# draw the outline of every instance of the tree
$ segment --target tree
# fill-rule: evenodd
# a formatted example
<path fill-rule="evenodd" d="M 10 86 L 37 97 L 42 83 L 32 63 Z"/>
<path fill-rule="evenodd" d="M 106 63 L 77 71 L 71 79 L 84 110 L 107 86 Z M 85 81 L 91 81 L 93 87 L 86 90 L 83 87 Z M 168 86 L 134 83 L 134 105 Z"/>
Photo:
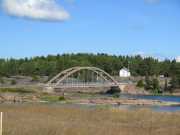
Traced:
<path fill-rule="evenodd" d="M 144 85 L 142 80 L 139 80 L 136 86 L 139 87 L 141 87 L 141 89 Z"/>
<path fill-rule="evenodd" d="M 39 77 L 38 79 L 37 75 L 33 75 L 32 78 L 33 76 L 33 81 L 38 82 L 39 81 Z"/>
<path fill-rule="evenodd" d="M 178 77 L 178 86 L 180 89 L 180 77 Z"/>
<path fill-rule="evenodd" d="M 153 84 L 151 84 L 154 90 L 158 87 L 159 83 L 157 78 L 153 78 L 152 83 Z"/>
<path fill-rule="evenodd" d="M 11 81 L 11 85 L 15 85 L 16 84 L 16 80 L 12 79 Z"/>
<path fill-rule="evenodd" d="M 165 91 L 169 90 L 167 88 L 167 80 L 166 78 L 165 83 L 164 91 Z"/>
<path fill-rule="evenodd" d="M 178 87 L 178 83 L 177 76 L 175 74 L 170 81 L 172 90 L 174 90 Z"/>
<path fill-rule="evenodd" d="M 145 88 L 148 90 L 151 89 L 151 80 L 150 82 L 149 77 L 150 76 L 146 75 L 146 79 L 145 80 L 146 84 Z"/>

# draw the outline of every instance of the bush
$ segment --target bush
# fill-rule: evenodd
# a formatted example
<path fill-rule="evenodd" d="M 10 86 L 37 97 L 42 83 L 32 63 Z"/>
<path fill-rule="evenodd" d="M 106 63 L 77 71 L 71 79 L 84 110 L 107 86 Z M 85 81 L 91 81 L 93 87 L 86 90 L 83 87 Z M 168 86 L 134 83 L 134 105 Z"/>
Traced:
<path fill-rule="evenodd" d="M 64 95 L 63 97 L 62 95 L 59 99 L 59 100 L 64 101 L 65 99 Z"/>
<path fill-rule="evenodd" d="M 11 85 L 15 85 L 16 84 L 16 80 L 12 79 L 11 81 Z"/>
<path fill-rule="evenodd" d="M 78 93 L 81 94 L 85 94 L 81 91 L 76 92 Z"/>
<path fill-rule="evenodd" d="M 39 77 L 38 79 L 37 75 L 33 75 L 33 77 L 32 75 L 33 81 L 38 82 L 39 81 Z"/>
<path fill-rule="evenodd" d="M 159 94 L 158 90 L 151 90 L 150 93 L 153 94 Z"/>
<path fill-rule="evenodd" d="M 114 93 L 113 98 L 119 98 L 121 96 L 119 94 L 115 94 Z"/>
<path fill-rule="evenodd" d="M 161 91 L 161 86 L 157 86 L 157 90 L 160 91 Z"/>
<path fill-rule="evenodd" d="M 142 80 L 139 80 L 136 86 L 142 88 L 144 85 Z"/>
<path fill-rule="evenodd" d="M 1 84 L 4 84 L 4 79 L 2 79 L 0 80 Z"/>

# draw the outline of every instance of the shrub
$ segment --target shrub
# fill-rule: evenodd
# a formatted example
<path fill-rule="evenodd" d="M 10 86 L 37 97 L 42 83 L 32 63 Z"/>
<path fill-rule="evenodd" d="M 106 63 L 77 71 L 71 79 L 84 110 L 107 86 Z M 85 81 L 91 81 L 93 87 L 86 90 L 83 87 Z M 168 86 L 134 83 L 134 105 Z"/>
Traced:
<path fill-rule="evenodd" d="M 1 81 L 1 84 L 4 84 L 4 79 L 1 79 L 0 83 Z"/>
<path fill-rule="evenodd" d="M 39 77 L 38 79 L 37 75 L 33 75 L 33 77 L 32 75 L 33 81 L 37 82 L 38 80 L 39 82 Z"/>
<path fill-rule="evenodd" d="M 157 90 L 160 91 L 161 91 L 161 86 L 157 86 Z"/>
<path fill-rule="evenodd" d="M 78 93 L 81 94 L 85 94 L 81 91 L 76 92 Z"/>
<path fill-rule="evenodd" d="M 150 93 L 153 94 L 159 94 L 158 90 L 151 90 Z"/>
<path fill-rule="evenodd" d="M 64 95 L 63 97 L 62 95 L 59 99 L 59 100 L 64 101 L 65 99 Z"/>
<path fill-rule="evenodd" d="M 168 90 L 167 87 L 167 78 L 165 81 L 165 85 L 164 90 L 167 91 Z"/>
<path fill-rule="evenodd" d="M 115 94 L 114 93 L 113 98 L 119 98 L 119 94 Z"/>
<path fill-rule="evenodd" d="M 16 80 L 12 79 L 11 81 L 11 85 L 15 85 L 16 84 Z"/>
<path fill-rule="evenodd" d="M 139 80 L 136 86 L 142 88 L 144 85 L 142 80 Z"/>

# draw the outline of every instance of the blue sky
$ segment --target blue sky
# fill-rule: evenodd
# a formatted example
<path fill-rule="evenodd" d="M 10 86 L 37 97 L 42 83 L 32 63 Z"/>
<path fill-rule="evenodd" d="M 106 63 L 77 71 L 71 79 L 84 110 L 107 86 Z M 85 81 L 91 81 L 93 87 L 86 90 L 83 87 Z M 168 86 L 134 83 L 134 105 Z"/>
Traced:
<path fill-rule="evenodd" d="M 0 0 L 1 5 L 0 8 L 0 58 L 9 58 L 11 57 L 17 59 L 28 57 L 28 58 L 32 57 L 52 54 L 53 55 L 67 53 L 91 53 L 95 54 L 100 53 L 106 53 L 110 55 L 135 55 L 139 54 L 144 57 L 153 57 L 160 60 L 164 60 L 166 57 L 171 60 L 174 58 L 180 62 L 180 0 Z"/>

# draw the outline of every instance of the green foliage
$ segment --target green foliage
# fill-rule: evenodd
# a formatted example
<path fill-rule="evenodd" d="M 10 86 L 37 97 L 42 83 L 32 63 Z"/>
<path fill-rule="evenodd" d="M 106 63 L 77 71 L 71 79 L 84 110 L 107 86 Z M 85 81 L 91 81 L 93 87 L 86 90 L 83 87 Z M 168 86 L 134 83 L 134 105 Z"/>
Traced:
<path fill-rule="evenodd" d="M 180 77 L 178 77 L 178 86 L 180 89 Z"/>
<path fill-rule="evenodd" d="M 37 75 L 33 75 L 33 77 L 32 75 L 33 81 L 38 82 L 39 81 L 39 77 L 38 79 Z"/>
<path fill-rule="evenodd" d="M 119 94 L 115 94 L 114 93 L 113 98 L 119 98 L 121 96 Z"/>
<path fill-rule="evenodd" d="M 168 91 L 167 86 L 167 78 L 165 81 L 164 91 Z"/>
<path fill-rule="evenodd" d="M 150 76 L 146 75 L 146 79 L 145 80 L 146 84 L 145 87 L 147 90 L 151 89 L 151 80 L 150 82 L 149 77 Z"/>
<path fill-rule="evenodd" d="M 153 78 L 152 81 L 152 86 L 154 90 L 158 87 L 159 83 L 157 78 Z"/>
<path fill-rule="evenodd" d="M 62 96 L 58 98 L 60 99 L 58 100 L 62 101 L 66 100 L 64 96 Z"/>
<path fill-rule="evenodd" d="M 173 90 L 175 90 L 178 86 L 178 80 L 176 75 L 174 75 L 170 81 L 172 89 Z"/>
<path fill-rule="evenodd" d="M 54 76 L 51 74 L 46 81 L 46 83 L 51 80 Z M 56 83 L 58 81 L 55 80 L 51 83 Z"/>
<path fill-rule="evenodd" d="M 4 79 L 0 79 L 1 84 L 4 84 Z"/>
<path fill-rule="evenodd" d="M 162 91 L 160 90 L 162 89 L 161 86 L 157 86 L 156 90 L 157 89 L 158 91 Z"/>
<path fill-rule="evenodd" d="M 59 97 L 43 97 L 39 99 L 47 101 L 52 102 L 58 102 L 59 101 Z"/>
<path fill-rule="evenodd" d="M 136 86 L 142 88 L 144 85 L 142 79 L 140 79 L 137 84 Z"/>
<path fill-rule="evenodd" d="M 14 92 L 27 93 L 33 93 L 35 91 L 28 90 L 24 90 L 17 88 L 18 89 L 10 88 L 3 88 L 1 89 L 0 90 L 0 91 L 5 92 Z"/>
<path fill-rule="evenodd" d="M 6 73 L 6 77 L 9 78 L 11 77 L 11 74 L 10 73 Z"/>
<path fill-rule="evenodd" d="M 15 85 L 16 84 L 16 80 L 12 79 L 11 81 L 11 85 Z"/>
<path fill-rule="evenodd" d="M 159 91 L 157 90 L 151 90 L 150 93 L 153 94 L 159 94 Z"/>
<path fill-rule="evenodd" d="M 0 59 L 0 76 L 5 76 L 9 78 L 10 76 L 21 74 L 19 75 L 31 76 L 35 74 L 41 76 L 48 76 L 52 75 L 53 76 L 60 72 L 72 67 L 81 66 L 92 66 L 97 67 L 103 70 L 112 75 L 118 76 L 118 72 L 123 66 L 128 67 L 128 61 L 130 61 L 129 66 L 132 75 L 136 76 L 143 75 L 143 76 L 147 74 L 150 76 L 154 74 L 159 75 L 157 74 L 161 74 L 165 72 L 170 76 L 176 75 L 180 78 L 180 64 L 174 60 L 171 61 L 167 59 L 166 60 L 162 62 L 158 62 L 158 60 L 150 57 L 146 58 L 143 58 L 139 55 L 129 57 L 125 56 L 108 55 L 103 53 L 94 54 L 84 53 L 79 53 L 75 54 L 71 53 L 73 54 L 52 55 L 48 55 L 47 57 L 42 56 L 40 57 L 37 56 L 33 58 L 27 58 L 15 59 L 11 58 L 6 60 L 4 59 Z M 80 78 L 82 78 L 82 74 L 81 73 Z"/>
<path fill-rule="evenodd" d="M 81 91 L 76 92 L 78 93 L 81 94 L 85 94 Z"/>

